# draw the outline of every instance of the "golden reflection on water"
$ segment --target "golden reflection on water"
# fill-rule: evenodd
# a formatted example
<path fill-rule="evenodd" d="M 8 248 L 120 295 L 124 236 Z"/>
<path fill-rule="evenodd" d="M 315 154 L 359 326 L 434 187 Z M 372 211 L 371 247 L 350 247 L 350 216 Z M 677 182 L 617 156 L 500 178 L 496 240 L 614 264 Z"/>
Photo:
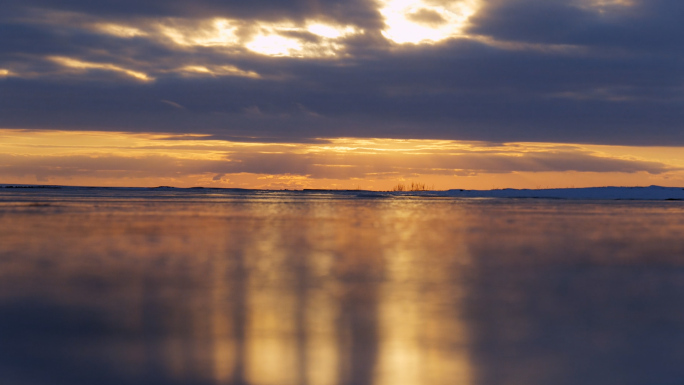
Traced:
<path fill-rule="evenodd" d="M 21 368 L 45 364 L 44 375 L 72 383 L 165 384 L 346 385 L 499 384 L 504 377 L 512 384 L 543 384 L 564 377 L 579 358 L 561 343 L 549 350 L 540 334 L 559 326 L 568 336 L 587 333 L 573 323 L 585 312 L 602 322 L 616 314 L 634 317 L 628 304 L 608 314 L 586 304 L 587 291 L 600 293 L 612 303 L 629 300 L 573 268 L 639 265 L 650 273 L 651 295 L 627 284 L 622 288 L 636 300 L 682 289 L 681 279 L 670 275 L 666 284 L 653 268 L 653 262 L 680 269 L 684 246 L 677 235 L 684 229 L 681 204 L 588 204 L 547 202 L 504 204 L 499 201 L 436 199 L 350 199 L 323 195 L 269 194 L 134 196 L 104 197 L 34 194 L 0 194 L 0 314 L 15 314 L 23 322 L 38 313 L 52 328 L 36 330 L 9 322 L 4 328 L 18 335 L 45 335 L 26 350 L 27 339 L 0 333 L 0 340 L 22 354 L 11 360 L 0 355 L 0 373 L 8 372 L 30 385 L 43 383 Z M 590 336 L 618 359 L 622 358 L 607 346 L 633 341 L 619 329 L 598 329 Z M 93 362 L 99 369 L 74 379 L 65 373 Z M 659 321 L 681 317 L 679 310 L 668 310 Z M 74 329 L 67 326 L 82 321 L 87 327 Z M 615 276 L 612 268 L 601 273 L 603 278 Z M 635 272 L 626 278 L 648 279 Z M 675 340 L 684 334 L 670 329 Z"/>

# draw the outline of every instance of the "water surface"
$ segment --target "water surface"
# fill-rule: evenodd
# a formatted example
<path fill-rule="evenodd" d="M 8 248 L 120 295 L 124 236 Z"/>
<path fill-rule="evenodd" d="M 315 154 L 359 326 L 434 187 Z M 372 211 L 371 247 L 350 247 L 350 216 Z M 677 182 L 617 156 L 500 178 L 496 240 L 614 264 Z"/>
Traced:
<path fill-rule="evenodd" d="M 39 385 L 133 384 L 348 385 L 447 385 L 680 384 L 684 372 L 684 202 L 581 201 L 358 196 L 354 193 L 234 191 L 218 190 L 0 189 L 0 376 L 2 384 Z"/>

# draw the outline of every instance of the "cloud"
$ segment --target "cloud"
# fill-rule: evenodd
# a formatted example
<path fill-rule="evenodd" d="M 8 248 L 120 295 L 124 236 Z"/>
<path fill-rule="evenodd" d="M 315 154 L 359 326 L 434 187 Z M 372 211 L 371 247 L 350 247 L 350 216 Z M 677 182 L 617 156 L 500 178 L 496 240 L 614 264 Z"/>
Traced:
<path fill-rule="evenodd" d="M 166 100 L 161 100 L 159 101 L 177 109 L 185 109 L 185 107 L 179 104 L 172 101 Z"/>
<path fill-rule="evenodd" d="M 217 138 L 258 137 L 304 142 L 314 138 L 365 137 L 621 144 L 684 145 L 684 94 L 682 43 L 684 7 L 680 1 L 591 1 L 483 0 L 469 8 L 472 13 L 453 36 L 401 44 L 382 34 L 389 28 L 380 3 L 371 1 L 305 0 L 290 2 L 199 1 L 101 2 L 29 0 L 9 0 L 0 21 L 0 34 L 11 37 L 0 41 L 0 127 L 209 134 Z M 466 2 L 418 1 L 399 16 L 428 28 L 441 26 Z"/>
<path fill-rule="evenodd" d="M 65 12 L 88 15 L 114 20 L 129 20 L 133 18 L 149 19 L 154 18 L 187 18 L 191 19 L 214 18 L 225 18 L 247 20 L 280 21 L 287 20 L 300 21 L 306 18 L 321 17 L 368 27 L 381 24 L 381 20 L 373 2 L 361 0 L 298 0 L 292 1 L 264 0 L 257 3 L 241 0 L 199 0 L 190 2 L 183 0 L 150 0 L 143 3 L 131 0 L 108 0 L 96 2 L 65 0 L 31 0 L 27 1 L 7 0 L 3 5 L 10 11 L 17 14 L 24 14 L 40 10 L 48 12 Z"/>
<path fill-rule="evenodd" d="M 409 14 L 407 18 L 412 21 L 419 23 L 422 23 L 430 25 L 441 24 L 448 22 L 444 17 L 437 12 L 432 10 L 422 8 L 415 12 Z"/>
<path fill-rule="evenodd" d="M 145 136 L 125 134 L 91 134 L 85 137 L 70 133 L 9 131 L 3 139 L 7 144 L 0 146 L 0 177 L 7 178 L 33 176 L 40 182 L 69 179 L 90 178 L 105 180 L 140 178 L 169 178 L 179 181 L 203 178 L 208 181 L 218 182 L 235 174 L 252 174 L 268 176 L 296 176 L 312 179 L 343 180 L 377 178 L 394 178 L 415 175 L 472 176 L 482 174 L 538 173 L 645 173 L 657 175 L 679 171 L 679 167 L 643 158 L 627 158 L 576 146 L 560 146 L 545 144 L 504 144 L 473 142 L 340 139 L 315 143 L 246 143 L 189 137 Z"/>
<path fill-rule="evenodd" d="M 470 32 L 490 36 L 498 39 L 550 44 L 561 44 L 574 45 L 603 50 L 610 49 L 632 58 L 638 55 L 663 54 L 684 44 L 678 37 L 684 32 L 684 27 L 680 21 L 684 13 L 684 4 L 676 0 L 659 0 L 609 1 L 600 0 L 548 1 L 524 0 L 490 0 L 480 13 L 474 17 Z"/>

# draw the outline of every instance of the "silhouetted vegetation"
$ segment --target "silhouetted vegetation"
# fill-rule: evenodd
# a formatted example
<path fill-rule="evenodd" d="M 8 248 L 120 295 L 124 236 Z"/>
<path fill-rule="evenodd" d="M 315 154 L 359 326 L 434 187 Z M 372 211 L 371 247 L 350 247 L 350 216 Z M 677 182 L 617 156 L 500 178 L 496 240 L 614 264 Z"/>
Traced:
<path fill-rule="evenodd" d="M 406 191 L 429 191 L 435 188 L 433 187 L 435 186 L 429 186 L 429 187 L 424 183 L 411 182 L 410 185 L 399 183 L 391 189 L 393 190 L 391 191 L 397 191 L 401 192 Z"/>

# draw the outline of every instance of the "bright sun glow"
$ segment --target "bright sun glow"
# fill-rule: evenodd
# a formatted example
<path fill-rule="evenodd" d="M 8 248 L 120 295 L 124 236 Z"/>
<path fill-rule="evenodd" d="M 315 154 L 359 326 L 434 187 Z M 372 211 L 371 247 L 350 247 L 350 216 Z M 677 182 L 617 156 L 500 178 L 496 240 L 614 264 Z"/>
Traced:
<path fill-rule="evenodd" d="M 344 33 L 332 27 L 326 25 L 320 24 L 312 24 L 307 27 L 308 31 L 319 36 L 333 39 L 338 38 Z"/>
<path fill-rule="evenodd" d="M 262 54 L 272 56 L 299 56 L 297 53 L 303 49 L 302 45 L 298 40 L 277 35 L 267 35 L 259 34 L 250 42 L 246 46 L 249 50 Z"/>
<path fill-rule="evenodd" d="M 382 32 L 385 37 L 398 44 L 409 43 L 424 43 L 435 42 L 462 35 L 463 30 L 470 17 L 479 10 L 479 0 L 461 0 L 447 1 L 437 4 L 428 0 L 382 0 L 382 6 L 379 11 L 385 19 L 386 29 Z"/>
<path fill-rule="evenodd" d="M 337 56 L 343 47 L 339 40 L 359 32 L 351 26 L 336 26 L 315 22 L 307 23 L 305 28 L 292 24 L 260 24 L 260 33 L 253 37 L 245 46 L 249 50 L 260 54 L 272 56 L 309 57 L 328 57 Z M 307 32 L 316 35 L 319 39 L 315 41 L 292 37 L 303 32 Z M 292 36 L 284 36 L 287 34 L 295 34 Z"/>
<path fill-rule="evenodd" d="M 352 27 L 347 27 L 343 28 L 335 26 L 324 24 L 318 23 L 314 23 L 307 26 L 307 31 L 318 36 L 330 39 L 338 39 L 338 38 L 356 33 L 356 30 Z"/>
<path fill-rule="evenodd" d="M 119 72 L 142 81 L 150 81 L 155 80 L 146 74 L 141 72 L 130 70 L 113 64 L 105 63 L 99 63 L 87 62 L 65 57 L 50 57 L 49 59 L 56 63 L 66 67 L 84 70 L 91 69 L 98 69 Z"/>
<path fill-rule="evenodd" d="M 0 77 L 5 77 L 9 76 L 10 72 L 9 70 L 5 69 L 0 69 Z"/>

